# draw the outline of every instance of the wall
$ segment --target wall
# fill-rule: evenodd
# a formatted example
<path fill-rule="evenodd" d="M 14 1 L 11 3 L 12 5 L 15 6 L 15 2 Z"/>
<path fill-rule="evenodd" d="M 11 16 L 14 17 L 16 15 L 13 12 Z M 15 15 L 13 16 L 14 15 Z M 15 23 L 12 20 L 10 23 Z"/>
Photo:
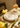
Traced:
<path fill-rule="evenodd" d="M 16 0 L 0 0 L 0 3 L 5 2 L 6 6 L 8 10 L 13 8 L 13 6 L 16 2 Z"/>

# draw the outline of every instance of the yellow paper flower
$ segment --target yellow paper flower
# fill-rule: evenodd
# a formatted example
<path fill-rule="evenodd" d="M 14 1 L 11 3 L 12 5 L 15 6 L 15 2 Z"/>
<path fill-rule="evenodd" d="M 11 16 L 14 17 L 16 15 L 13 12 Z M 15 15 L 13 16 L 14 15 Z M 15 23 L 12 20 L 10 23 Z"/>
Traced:
<path fill-rule="evenodd" d="M 8 10 L 6 9 L 1 12 L 5 14 L 6 14 Z"/>
<path fill-rule="evenodd" d="M 0 21 L 0 27 L 2 28 L 4 25 L 5 24 Z"/>
<path fill-rule="evenodd" d="M 5 24 L 7 24 L 0 21 L 0 28 L 6 28 Z"/>

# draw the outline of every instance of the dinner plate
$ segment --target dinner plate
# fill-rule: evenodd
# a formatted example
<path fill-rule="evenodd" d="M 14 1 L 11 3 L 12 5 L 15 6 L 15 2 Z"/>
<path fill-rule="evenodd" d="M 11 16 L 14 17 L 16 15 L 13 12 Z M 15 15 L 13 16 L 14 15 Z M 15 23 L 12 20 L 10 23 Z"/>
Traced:
<path fill-rule="evenodd" d="M 17 20 L 18 19 L 18 15 L 16 14 L 4 14 L 4 19 L 10 21 Z"/>

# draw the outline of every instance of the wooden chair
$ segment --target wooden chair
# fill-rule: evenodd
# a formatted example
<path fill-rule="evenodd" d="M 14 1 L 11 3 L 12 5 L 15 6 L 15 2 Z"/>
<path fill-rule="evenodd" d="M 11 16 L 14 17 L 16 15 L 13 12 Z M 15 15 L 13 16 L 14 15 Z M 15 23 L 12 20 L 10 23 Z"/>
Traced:
<path fill-rule="evenodd" d="M 0 3 L 0 16 L 2 13 L 3 8 L 4 9 L 8 9 L 6 7 L 5 1 L 4 3 Z"/>

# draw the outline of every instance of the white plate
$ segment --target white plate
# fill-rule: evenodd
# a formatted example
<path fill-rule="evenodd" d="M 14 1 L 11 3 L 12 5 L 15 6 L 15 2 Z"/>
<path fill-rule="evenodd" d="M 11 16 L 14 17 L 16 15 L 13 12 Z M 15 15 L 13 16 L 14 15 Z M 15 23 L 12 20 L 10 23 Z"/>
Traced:
<path fill-rule="evenodd" d="M 18 15 L 17 14 L 13 15 L 15 14 L 4 14 L 4 19 L 11 21 L 16 20 L 18 19 Z"/>

